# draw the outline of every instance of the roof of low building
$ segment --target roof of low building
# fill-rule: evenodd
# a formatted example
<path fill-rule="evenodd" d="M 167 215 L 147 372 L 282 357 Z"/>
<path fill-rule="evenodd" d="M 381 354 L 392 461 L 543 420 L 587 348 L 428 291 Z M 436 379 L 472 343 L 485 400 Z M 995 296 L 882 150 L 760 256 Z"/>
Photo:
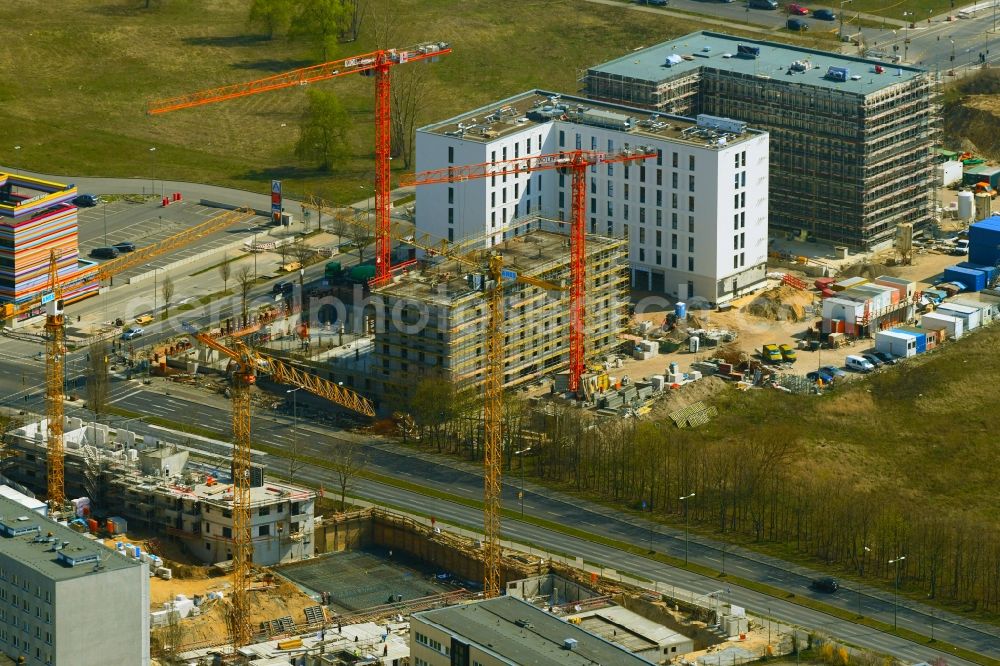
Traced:
<path fill-rule="evenodd" d="M 479 649 L 496 654 L 519 664 L 531 664 L 535 666 L 591 666 L 597 664 L 622 666 L 635 665 L 647 665 L 651 663 L 604 639 L 517 598 L 505 596 L 483 601 L 416 613 L 414 617 L 425 623 L 474 643 Z M 576 640 L 572 650 L 566 648 L 564 642 L 568 639 Z"/>
<path fill-rule="evenodd" d="M 120 570 L 142 565 L 140 561 L 122 555 L 106 547 L 97 541 L 27 509 L 16 502 L 0 496 L 0 554 L 36 571 L 43 576 L 58 582 L 96 574 L 106 571 Z M 7 536 L 13 532 L 17 536 Z"/>
<path fill-rule="evenodd" d="M 855 94 L 866 95 L 925 74 L 926 70 L 910 66 L 890 63 L 877 59 L 860 57 L 763 40 L 758 40 L 708 31 L 696 32 L 631 53 L 614 60 L 592 67 L 589 71 L 653 82 L 665 81 L 682 73 L 693 72 L 704 66 L 763 79 L 770 78 Z M 860 76 L 857 80 L 837 81 L 825 77 L 829 67 L 846 67 L 852 75 Z M 760 48 L 756 58 L 737 56 L 740 44 Z M 793 71 L 789 68 L 795 61 L 809 63 L 806 71 Z M 669 56 L 680 56 L 679 61 L 669 67 L 665 64 Z M 885 70 L 879 73 L 875 69 L 879 67 Z"/>

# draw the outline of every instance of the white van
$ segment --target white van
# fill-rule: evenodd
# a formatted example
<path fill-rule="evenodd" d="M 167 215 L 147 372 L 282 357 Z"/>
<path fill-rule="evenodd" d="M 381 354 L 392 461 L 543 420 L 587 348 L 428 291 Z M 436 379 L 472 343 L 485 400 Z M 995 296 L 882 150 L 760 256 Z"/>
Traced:
<path fill-rule="evenodd" d="M 849 370 L 861 372 L 870 372 L 875 369 L 872 363 L 860 356 L 854 355 L 850 355 L 845 358 L 845 367 Z"/>

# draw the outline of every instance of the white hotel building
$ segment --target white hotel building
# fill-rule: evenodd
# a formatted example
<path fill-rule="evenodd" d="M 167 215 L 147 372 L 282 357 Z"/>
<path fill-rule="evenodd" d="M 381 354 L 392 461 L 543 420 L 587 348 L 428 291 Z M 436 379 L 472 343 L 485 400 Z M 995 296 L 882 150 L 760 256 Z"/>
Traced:
<path fill-rule="evenodd" d="M 589 167 L 587 201 L 587 232 L 627 238 L 633 288 L 686 300 L 696 296 L 717 305 L 762 286 L 766 270 L 768 219 L 768 134 L 729 119 L 701 116 L 696 120 L 650 112 L 630 107 L 533 90 L 419 129 L 416 138 L 416 171 L 507 160 L 575 149 L 612 151 L 641 146 L 653 147 L 659 156 L 648 160 Z M 416 226 L 420 232 L 454 241 L 485 236 L 490 245 L 524 233 L 537 216 L 569 221 L 571 201 L 571 175 L 552 170 L 417 187 Z"/>

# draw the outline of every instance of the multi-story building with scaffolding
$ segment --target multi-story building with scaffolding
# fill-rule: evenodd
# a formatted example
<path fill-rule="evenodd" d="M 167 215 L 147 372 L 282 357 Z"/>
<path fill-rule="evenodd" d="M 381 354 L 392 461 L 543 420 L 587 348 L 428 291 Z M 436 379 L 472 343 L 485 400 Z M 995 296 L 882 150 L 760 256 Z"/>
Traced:
<path fill-rule="evenodd" d="M 804 238 L 815 237 L 865 250 L 892 242 L 898 223 L 926 224 L 932 217 L 933 162 L 931 151 L 937 129 L 937 110 L 931 100 L 935 84 L 933 75 L 919 68 L 705 31 L 693 33 L 588 69 L 585 79 L 586 92 L 590 98 L 628 104 L 662 113 L 689 115 L 705 113 L 743 120 L 770 133 L 770 224 Z"/>
<path fill-rule="evenodd" d="M 589 233 L 626 239 L 633 287 L 686 300 L 696 296 L 712 304 L 723 303 L 764 284 L 768 226 L 768 135 L 741 122 L 707 115 L 696 119 L 660 114 L 626 106 L 533 90 L 425 127 L 416 132 L 417 171 L 530 157 L 568 150 L 614 151 L 641 145 L 655 150 L 658 156 L 642 162 L 596 165 L 588 169 L 586 222 Z M 537 171 L 445 184 L 426 185 L 417 189 L 416 222 L 417 230 L 453 241 L 484 236 L 487 246 L 524 234 L 537 214 L 565 221 L 571 216 L 571 177 L 554 171 Z"/>
<path fill-rule="evenodd" d="M 88 497 L 94 515 L 121 517 L 130 525 L 163 533 L 185 545 L 188 551 L 203 562 L 213 563 L 231 560 L 233 490 L 230 471 L 231 445 L 188 435 L 186 442 L 168 442 L 156 436 L 65 417 L 65 478 L 67 497 Z M 314 555 L 313 541 L 315 492 L 265 478 L 263 467 L 253 466 L 250 493 L 254 562 L 264 566 L 306 559 Z M 19 483 L 41 490 L 46 481 L 46 420 L 26 424 L 12 433 L 10 447 L 18 455 L 8 460 L 5 474 Z"/>
<path fill-rule="evenodd" d="M 487 311 L 483 290 L 491 285 L 485 276 L 449 259 L 408 274 L 374 291 L 373 296 L 383 299 L 386 318 L 375 335 L 370 374 L 386 396 L 399 395 L 412 390 L 415 376 L 439 376 L 466 388 L 480 385 L 485 371 Z M 554 294 L 532 286 L 512 284 L 505 287 L 503 335 L 504 361 L 504 387 L 509 388 L 552 374 L 569 361 L 569 323 L 568 291 Z M 623 241 L 599 236 L 587 237 L 586 346 L 588 356 L 595 357 L 609 352 L 616 346 L 626 321 L 628 298 L 628 268 Z M 559 225 L 555 221 L 533 218 L 532 229 L 492 248 L 503 255 L 506 267 L 520 274 L 558 284 L 569 283 L 568 236 L 543 229 Z"/>

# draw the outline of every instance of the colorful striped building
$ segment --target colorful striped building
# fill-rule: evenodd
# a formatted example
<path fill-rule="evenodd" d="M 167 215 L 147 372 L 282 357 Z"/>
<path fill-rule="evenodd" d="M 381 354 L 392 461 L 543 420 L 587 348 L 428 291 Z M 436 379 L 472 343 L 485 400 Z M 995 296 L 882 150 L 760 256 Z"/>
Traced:
<path fill-rule="evenodd" d="M 77 187 L 29 177 L 0 172 L 0 302 L 24 303 L 48 288 L 48 274 L 51 251 L 57 252 L 58 274 L 61 281 L 66 302 L 72 302 L 97 293 L 99 286 L 95 279 L 96 264 L 79 258 L 77 208 L 72 201 L 77 195 Z"/>

